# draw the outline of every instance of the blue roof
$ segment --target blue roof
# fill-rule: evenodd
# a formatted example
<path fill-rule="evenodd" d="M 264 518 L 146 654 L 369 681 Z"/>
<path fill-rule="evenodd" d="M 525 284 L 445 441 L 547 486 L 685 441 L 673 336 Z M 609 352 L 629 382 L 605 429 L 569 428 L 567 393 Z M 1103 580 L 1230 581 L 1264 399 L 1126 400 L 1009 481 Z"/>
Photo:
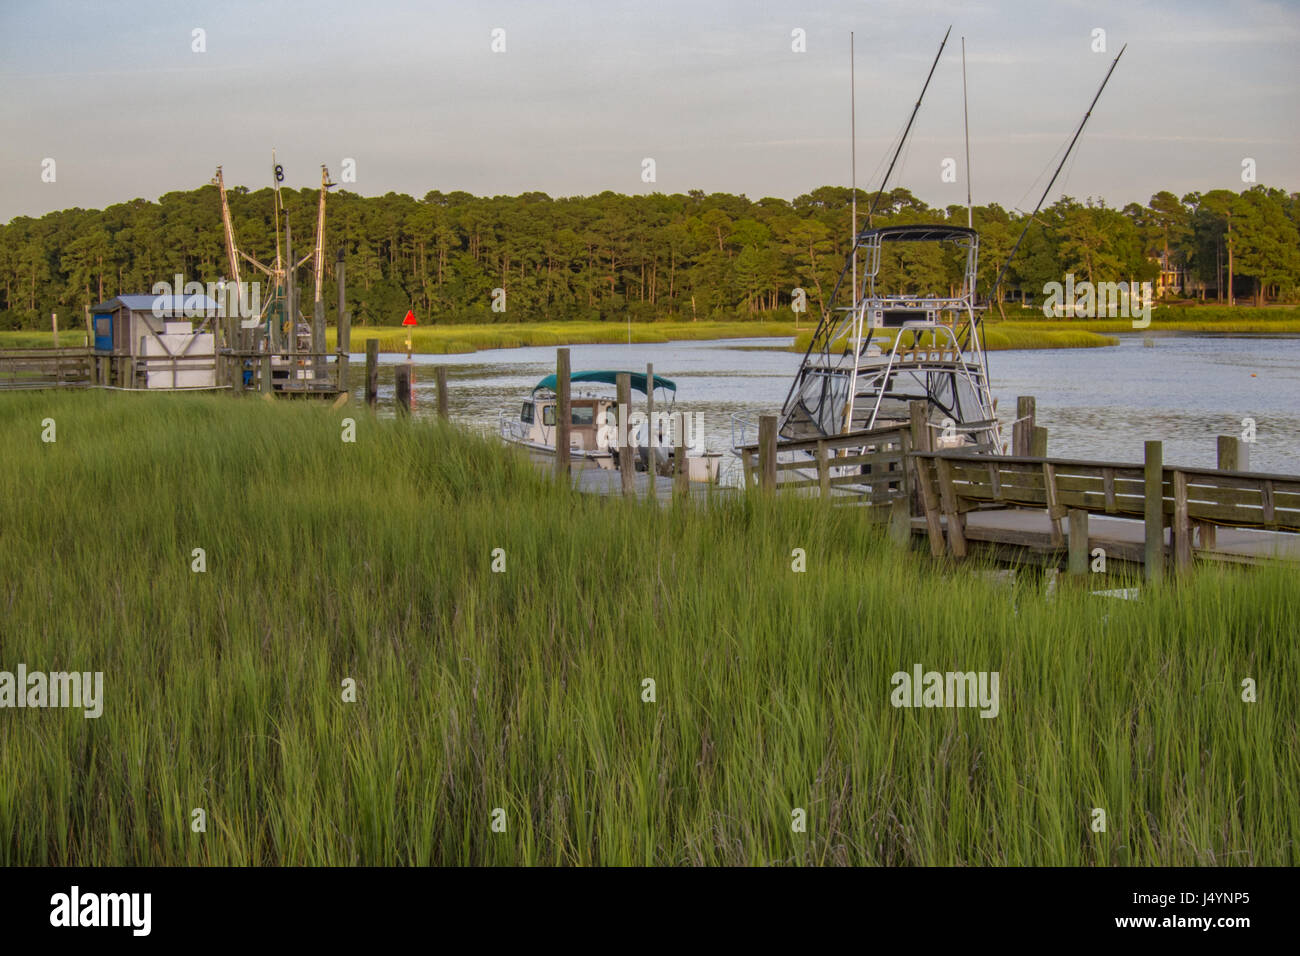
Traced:
<path fill-rule="evenodd" d="M 216 301 L 203 294 L 178 295 L 127 294 L 97 305 L 92 308 L 93 312 L 112 312 L 120 305 L 133 312 L 154 312 L 160 315 L 173 316 L 217 314 L 220 307 Z"/>
<path fill-rule="evenodd" d="M 613 385 L 617 385 L 617 375 L 628 374 L 630 378 L 631 389 L 646 393 L 646 374 L 642 372 L 623 372 L 612 370 L 575 371 L 571 375 L 571 382 L 597 382 Z M 558 379 L 554 373 L 542 379 L 533 389 L 533 393 L 543 390 L 555 391 Z M 654 381 L 655 387 L 675 392 L 676 388 L 675 383 L 656 374 Z"/>

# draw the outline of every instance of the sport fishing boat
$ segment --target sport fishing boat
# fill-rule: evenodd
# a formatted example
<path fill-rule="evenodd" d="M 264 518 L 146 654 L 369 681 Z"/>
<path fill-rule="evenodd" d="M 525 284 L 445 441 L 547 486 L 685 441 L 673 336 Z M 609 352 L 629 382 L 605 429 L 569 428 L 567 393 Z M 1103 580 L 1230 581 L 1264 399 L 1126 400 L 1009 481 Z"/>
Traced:
<path fill-rule="evenodd" d="M 674 474 L 678 429 L 683 429 L 686 470 L 691 481 L 717 481 L 722 453 L 704 451 L 701 434 L 692 435 L 690 419 L 673 411 L 676 383 L 656 375 L 653 381 L 656 399 L 653 421 L 647 421 L 645 413 L 632 410 L 628 414 L 629 440 L 633 455 L 629 463 L 637 472 L 653 468 L 656 474 Z M 570 375 L 571 386 L 583 385 L 587 388 L 570 390 L 570 459 L 608 470 L 619 470 L 624 464 L 620 459 L 617 395 L 598 386 L 616 387 L 619 374 L 628 374 L 632 390 L 644 395 L 648 390 L 646 373 L 611 370 L 576 371 Z M 499 433 L 505 441 L 541 455 L 555 455 L 559 403 L 556 374 L 550 374 L 539 381 L 522 401 L 499 414 Z"/>
<path fill-rule="evenodd" d="M 979 454 L 1005 454 L 990 385 L 981 328 L 984 306 L 977 301 L 979 235 L 973 227 L 967 163 L 967 225 L 943 221 L 873 227 L 873 217 L 900 156 L 948 38 L 946 33 L 867 215 L 867 228 L 857 229 L 856 182 L 853 188 L 853 239 L 843 269 L 782 406 L 777 427 L 776 457 L 793 465 L 779 474 L 803 486 L 810 485 L 808 464 L 815 466 L 816 446 L 821 439 L 837 439 L 838 457 L 863 456 L 879 450 L 876 435 L 904 425 L 927 427 L 926 444 L 935 449 L 960 448 Z M 1124 50 L 1120 50 L 1034 209 L 983 300 L 994 302 L 1005 273 L 1058 177 Z M 939 261 L 950 285 L 947 294 L 921 289 L 909 275 L 908 263 Z M 755 438 L 748 423 L 733 417 L 732 446 L 738 455 L 752 454 Z M 828 469 L 845 493 L 858 490 L 848 485 L 854 474 L 871 475 L 871 464 L 834 466 Z M 913 422 L 911 408 L 918 401 L 924 410 L 924 422 Z M 837 304 L 846 286 L 847 304 Z M 963 101 L 965 83 L 963 40 Z"/>
<path fill-rule="evenodd" d="M 782 408 L 777 435 L 786 441 L 800 441 L 906 424 L 912 401 L 924 401 L 935 448 L 966 446 L 973 450 L 997 452 L 1000 443 L 975 301 L 979 235 L 972 228 L 943 224 L 916 224 L 863 229 L 857 237 L 853 255 L 861 255 L 864 269 L 850 305 L 836 308 L 833 300 L 811 341 Z M 936 245 L 960 268 L 961 286 L 947 295 L 913 291 L 898 267 L 881 274 L 886 262 L 897 267 L 908 255 L 907 246 Z"/>

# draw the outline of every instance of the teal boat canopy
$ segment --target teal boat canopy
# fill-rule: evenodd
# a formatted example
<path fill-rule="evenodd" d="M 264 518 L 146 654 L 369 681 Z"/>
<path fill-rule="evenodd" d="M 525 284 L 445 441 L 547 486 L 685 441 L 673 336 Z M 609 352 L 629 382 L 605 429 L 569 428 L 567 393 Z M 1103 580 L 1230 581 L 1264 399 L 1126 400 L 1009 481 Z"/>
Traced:
<path fill-rule="evenodd" d="M 625 372 L 614 370 L 573 371 L 570 377 L 571 383 L 594 382 L 617 385 L 617 375 L 629 374 L 631 388 L 644 394 L 646 390 L 646 375 L 642 372 Z M 551 374 L 542 379 L 532 390 L 533 394 L 543 390 L 555 391 L 557 384 L 557 375 Z M 672 381 L 656 375 L 654 379 L 654 386 L 675 393 L 676 387 Z"/>

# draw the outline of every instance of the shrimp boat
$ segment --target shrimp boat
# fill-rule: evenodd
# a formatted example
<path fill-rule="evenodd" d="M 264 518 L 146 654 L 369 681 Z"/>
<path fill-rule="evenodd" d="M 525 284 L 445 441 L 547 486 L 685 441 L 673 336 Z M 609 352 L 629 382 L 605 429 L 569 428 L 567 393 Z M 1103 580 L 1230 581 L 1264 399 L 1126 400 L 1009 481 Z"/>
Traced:
<path fill-rule="evenodd" d="M 674 412 L 676 384 L 656 374 L 652 383 L 657 397 L 653 421 L 647 421 L 645 412 L 628 412 L 629 444 L 633 453 L 628 463 L 635 471 L 653 471 L 664 476 L 675 474 L 677 429 L 684 427 L 685 464 L 690 481 L 717 482 L 723 454 L 703 450 L 702 434 L 692 435 L 689 418 Z M 616 387 L 619 374 L 628 374 L 632 390 L 645 395 L 648 389 L 646 373 L 611 370 L 591 370 L 571 373 L 572 386 L 587 386 L 570 392 L 570 460 L 606 470 L 619 470 L 625 465 L 620 459 L 617 396 L 597 386 Z M 499 414 L 499 431 L 502 439 L 540 456 L 555 456 L 559 403 L 556 374 L 550 374 L 539 381 L 522 401 Z"/>

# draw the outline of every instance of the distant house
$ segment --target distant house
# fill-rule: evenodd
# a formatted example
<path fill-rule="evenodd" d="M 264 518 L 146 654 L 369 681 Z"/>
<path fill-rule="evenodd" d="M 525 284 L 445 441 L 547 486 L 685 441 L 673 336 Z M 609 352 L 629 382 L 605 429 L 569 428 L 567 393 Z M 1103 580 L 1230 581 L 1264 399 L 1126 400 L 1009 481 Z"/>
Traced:
<path fill-rule="evenodd" d="M 1174 263 L 1172 256 L 1161 250 L 1156 255 L 1148 257 L 1149 261 L 1158 262 L 1160 269 L 1156 289 L 1156 298 L 1162 297 L 1168 294 L 1176 294 L 1181 296 L 1186 294 L 1187 277 L 1185 268 Z"/>
<path fill-rule="evenodd" d="M 174 296 L 169 295 L 136 294 L 120 296 L 92 307 L 95 351 L 123 360 L 127 370 L 121 387 L 154 389 L 211 388 L 216 386 L 215 323 L 220 314 L 218 303 L 205 295 Z"/>

